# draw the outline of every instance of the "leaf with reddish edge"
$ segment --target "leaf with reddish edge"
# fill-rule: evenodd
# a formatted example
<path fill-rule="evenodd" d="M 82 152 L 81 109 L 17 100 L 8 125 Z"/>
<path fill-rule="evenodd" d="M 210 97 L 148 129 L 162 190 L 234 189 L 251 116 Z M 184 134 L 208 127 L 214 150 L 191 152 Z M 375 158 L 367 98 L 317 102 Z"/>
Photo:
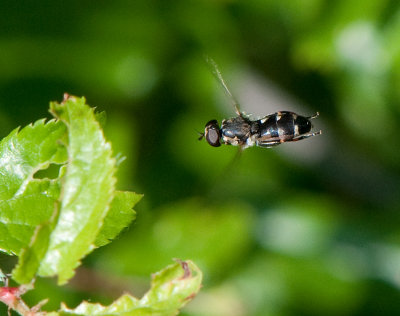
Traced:
<path fill-rule="evenodd" d="M 65 316 L 69 315 L 74 316 L 90 315 L 97 316 L 113 315 L 130 316 L 143 316 L 147 315 L 160 316 L 168 316 L 177 315 L 180 309 L 196 296 L 201 287 L 202 278 L 202 274 L 198 267 L 191 261 L 183 261 L 177 260 L 177 263 L 173 264 L 154 274 L 152 278 L 151 288 L 140 300 L 128 294 L 124 295 L 108 306 L 86 302 L 82 302 L 79 306 L 74 309 L 69 309 L 63 304 L 59 312 L 49 314 L 49 316 L 57 316 L 55 315 Z"/>

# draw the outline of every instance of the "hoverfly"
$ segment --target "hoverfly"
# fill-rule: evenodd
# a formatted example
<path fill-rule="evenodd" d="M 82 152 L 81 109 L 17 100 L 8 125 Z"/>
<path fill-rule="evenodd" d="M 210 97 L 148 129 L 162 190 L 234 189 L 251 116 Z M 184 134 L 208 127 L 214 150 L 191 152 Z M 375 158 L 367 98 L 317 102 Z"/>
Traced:
<path fill-rule="evenodd" d="M 319 116 L 318 111 L 315 115 L 307 117 L 299 115 L 293 112 L 285 111 L 281 111 L 267 115 L 260 119 L 252 120 L 247 115 L 240 111 L 239 105 L 228 88 L 220 72 L 216 63 L 210 58 L 206 58 L 213 68 L 213 72 L 223 87 L 225 92 L 233 103 L 237 116 L 232 118 L 222 120 L 220 127 L 217 120 L 211 120 L 205 125 L 205 129 L 198 140 L 204 138 L 211 146 L 218 147 L 223 144 L 238 146 L 243 149 L 256 145 L 260 147 L 269 148 L 287 142 L 297 141 L 323 133 L 320 131 L 312 132 L 312 125 L 311 120 Z"/>

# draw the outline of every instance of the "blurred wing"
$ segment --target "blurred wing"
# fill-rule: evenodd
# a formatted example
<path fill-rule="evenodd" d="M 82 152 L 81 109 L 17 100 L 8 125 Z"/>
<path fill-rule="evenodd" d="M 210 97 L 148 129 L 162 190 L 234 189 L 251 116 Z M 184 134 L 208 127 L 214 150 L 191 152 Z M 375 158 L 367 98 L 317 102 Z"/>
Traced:
<path fill-rule="evenodd" d="M 224 167 L 218 175 L 216 175 L 209 187 L 207 187 L 206 194 L 209 200 L 214 200 L 220 196 L 220 192 L 226 189 L 226 183 L 231 183 L 234 175 L 234 170 L 237 169 L 240 158 L 243 151 L 243 147 L 237 146 L 238 149 L 235 155 L 229 163 L 229 164 Z"/>
<path fill-rule="evenodd" d="M 229 89 L 224 79 L 223 78 L 218 66 L 214 60 L 210 57 L 206 55 L 205 58 L 207 63 L 210 65 L 212 72 L 219 82 L 223 88 L 225 93 L 229 98 L 231 101 L 235 109 L 236 114 L 240 116 L 244 116 L 240 110 L 240 106 L 238 102 L 232 94 Z"/>

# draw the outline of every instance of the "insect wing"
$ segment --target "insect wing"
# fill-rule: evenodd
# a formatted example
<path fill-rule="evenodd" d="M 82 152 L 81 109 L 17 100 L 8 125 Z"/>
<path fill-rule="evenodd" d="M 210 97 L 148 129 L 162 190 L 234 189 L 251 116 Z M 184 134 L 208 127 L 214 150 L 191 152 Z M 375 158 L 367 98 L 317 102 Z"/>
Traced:
<path fill-rule="evenodd" d="M 244 116 L 240 110 L 240 106 L 238 102 L 229 89 L 216 63 L 211 57 L 207 56 L 206 57 L 206 61 L 210 66 L 213 74 L 217 79 L 221 85 L 226 95 L 228 96 L 232 103 L 235 109 L 236 114 L 240 116 Z"/>

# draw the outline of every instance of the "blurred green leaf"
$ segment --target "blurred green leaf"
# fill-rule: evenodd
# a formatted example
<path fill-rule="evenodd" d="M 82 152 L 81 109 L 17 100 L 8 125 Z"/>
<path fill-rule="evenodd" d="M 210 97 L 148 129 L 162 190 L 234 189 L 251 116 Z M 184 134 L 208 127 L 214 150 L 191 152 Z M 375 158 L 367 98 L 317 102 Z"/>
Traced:
<path fill-rule="evenodd" d="M 59 313 L 50 313 L 49 316 L 61 315 L 74 315 L 78 316 L 91 315 L 108 315 L 141 316 L 147 315 L 162 316 L 177 315 L 179 309 L 188 303 L 197 293 L 200 289 L 202 280 L 202 273 L 194 263 L 190 261 L 178 261 L 178 262 L 163 269 L 152 276 L 151 288 L 140 300 L 130 295 L 126 294 L 121 297 L 110 305 L 106 306 L 84 302 L 74 309 L 69 309 L 63 304 Z"/>
<path fill-rule="evenodd" d="M 250 259 L 244 269 L 237 274 L 234 279 L 240 292 L 240 296 L 247 307 L 249 315 L 268 315 L 273 314 L 277 311 L 288 311 L 287 301 L 296 303 L 291 314 L 318 315 L 353 315 L 359 306 L 364 290 L 362 283 L 356 282 L 351 278 L 346 278 L 332 270 L 333 266 L 323 255 L 319 258 L 293 258 L 267 252 L 258 252 L 256 256 Z"/>
<path fill-rule="evenodd" d="M 108 271 L 125 274 L 135 274 L 146 275 L 164 264 L 172 257 L 190 257 L 211 275 L 217 276 L 225 273 L 239 262 L 244 260 L 252 239 L 253 219 L 253 213 L 250 207 L 242 203 L 234 202 L 225 204 L 205 205 L 201 199 L 187 199 L 164 207 L 159 210 L 160 216 L 152 219 L 148 225 L 142 221 L 131 234 L 131 238 L 127 238 L 115 241 L 110 247 L 103 248 L 97 252 L 99 259 L 99 265 Z"/>

